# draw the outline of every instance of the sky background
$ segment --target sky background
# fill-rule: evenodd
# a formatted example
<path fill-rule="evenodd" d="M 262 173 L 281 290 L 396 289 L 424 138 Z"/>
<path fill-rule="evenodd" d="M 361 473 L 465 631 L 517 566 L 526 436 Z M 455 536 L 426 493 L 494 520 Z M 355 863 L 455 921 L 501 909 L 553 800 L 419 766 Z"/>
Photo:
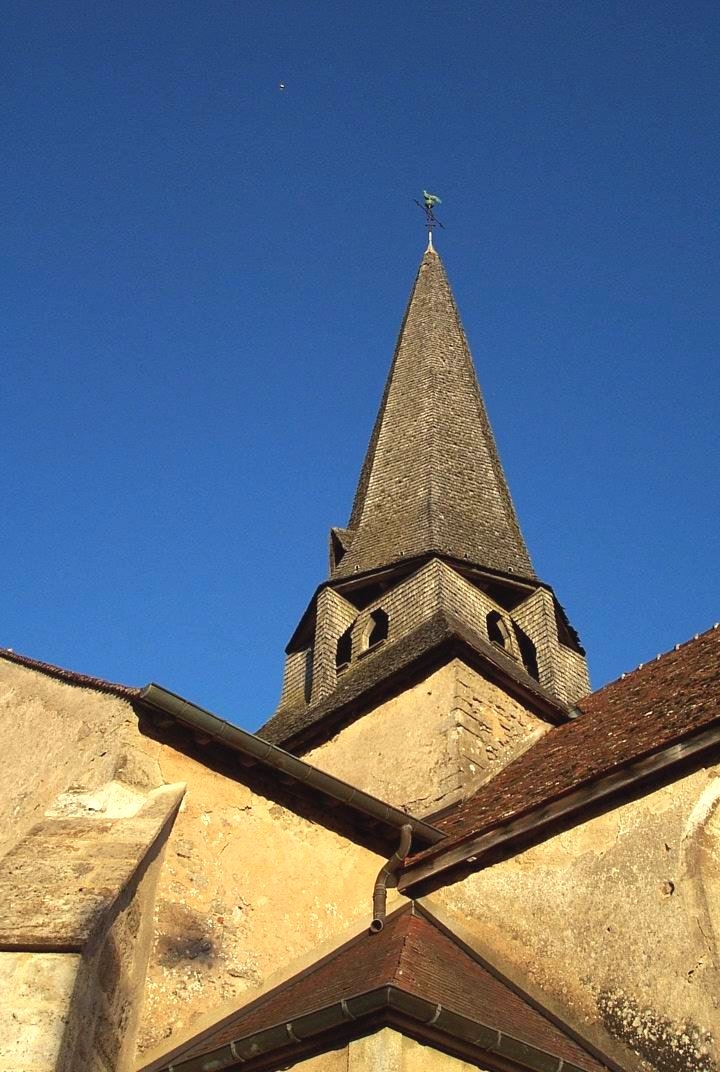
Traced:
<path fill-rule="evenodd" d="M 3 231 L 0 282 L 1 645 L 38 659 L 129 684 L 157 682 L 252 730 L 272 712 L 279 695 L 283 649 L 316 586 L 327 576 L 327 528 L 345 523 L 408 294 L 425 245 L 422 215 L 413 203 L 424 187 L 443 197 L 437 240 L 463 319 L 516 506 L 538 575 L 553 586 L 585 643 L 596 688 L 720 619 L 718 556 L 720 345 L 720 15 L 717 2 L 497 0 L 335 3 L 60 0 L 34 3 L 5 1 L 0 56 L 3 161 L 0 178 Z"/>

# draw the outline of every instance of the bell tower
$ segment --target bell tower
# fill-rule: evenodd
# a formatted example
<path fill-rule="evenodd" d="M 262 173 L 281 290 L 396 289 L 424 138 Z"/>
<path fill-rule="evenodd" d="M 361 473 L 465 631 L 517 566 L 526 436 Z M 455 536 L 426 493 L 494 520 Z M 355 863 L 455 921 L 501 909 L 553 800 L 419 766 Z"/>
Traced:
<path fill-rule="evenodd" d="M 551 588 L 535 576 L 498 455 L 461 321 L 441 259 L 431 243 L 423 256 L 409 300 L 348 523 L 330 531 L 330 577 L 318 588 L 288 645 L 280 707 L 259 733 L 285 748 L 392 801 L 423 811 L 435 811 L 475 788 L 553 724 L 572 717 L 574 704 L 590 690 L 584 652 Z M 400 762 L 414 772 L 391 783 Z"/>

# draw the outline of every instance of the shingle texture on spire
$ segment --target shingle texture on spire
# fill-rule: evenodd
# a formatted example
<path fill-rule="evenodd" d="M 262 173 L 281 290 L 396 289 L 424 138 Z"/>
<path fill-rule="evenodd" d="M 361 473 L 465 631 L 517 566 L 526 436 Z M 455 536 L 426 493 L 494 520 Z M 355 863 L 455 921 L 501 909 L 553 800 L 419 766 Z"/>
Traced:
<path fill-rule="evenodd" d="M 391 369 L 361 475 L 348 528 L 347 550 L 333 570 L 333 578 L 374 569 L 432 550 L 494 570 L 529 578 L 534 576 L 498 455 L 455 302 L 440 257 L 430 248 L 423 257 L 404 318 Z"/>

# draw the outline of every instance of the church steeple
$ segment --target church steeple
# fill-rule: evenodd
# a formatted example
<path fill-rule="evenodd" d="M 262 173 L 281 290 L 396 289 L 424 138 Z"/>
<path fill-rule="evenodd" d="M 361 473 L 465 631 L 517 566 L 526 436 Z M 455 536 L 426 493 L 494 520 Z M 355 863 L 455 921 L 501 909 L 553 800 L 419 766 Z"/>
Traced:
<path fill-rule="evenodd" d="M 288 644 L 282 695 L 277 711 L 260 732 L 276 743 L 303 752 L 370 712 L 373 723 L 383 719 L 377 701 L 423 679 L 442 663 L 448 671 L 440 692 L 436 682 L 423 693 L 422 704 L 438 705 L 432 717 L 456 719 L 470 701 L 460 695 L 474 673 L 496 680 L 543 719 L 567 717 L 567 708 L 590 690 L 583 651 L 551 589 L 535 577 L 498 455 L 460 319 L 441 260 L 430 243 L 423 257 L 406 310 L 382 401 L 365 459 L 347 529 L 331 529 L 330 578 L 318 589 Z M 408 693 L 406 717 L 419 719 L 418 694 Z M 473 779 L 487 768 L 487 756 L 469 761 Z M 470 667 L 465 687 L 454 678 L 460 665 Z M 500 724 L 512 724 L 503 713 Z"/>
<path fill-rule="evenodd" d="M 430 244 L 422 260 L 402 324 L 383 398 L 364 463 L 347 529 L 334 531 L 331 547 L 331 577 L 338 578 L 365 572 L 431 552 L 530 580 L 534 575 L 498 455 L 461 322 L 440 257 Z"/>

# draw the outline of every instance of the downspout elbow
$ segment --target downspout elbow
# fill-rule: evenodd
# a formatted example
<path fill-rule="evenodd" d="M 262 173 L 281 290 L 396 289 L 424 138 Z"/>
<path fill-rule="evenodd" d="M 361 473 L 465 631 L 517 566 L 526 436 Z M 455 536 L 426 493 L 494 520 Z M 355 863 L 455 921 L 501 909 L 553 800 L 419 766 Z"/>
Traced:
<path fill-rule="evenodd" d="M 373 892 L 373 916 L 370 926 L 370 933 L 377 933 L 383 929 L 386 916 L 387 890 L 397 884 L 397 875 L 409 851 L 411 843 L 413 830 L 411 824 L 404 824 L 401 828 L 401 834 L 398 848 L 380 870 L 376 879 Z"/>

